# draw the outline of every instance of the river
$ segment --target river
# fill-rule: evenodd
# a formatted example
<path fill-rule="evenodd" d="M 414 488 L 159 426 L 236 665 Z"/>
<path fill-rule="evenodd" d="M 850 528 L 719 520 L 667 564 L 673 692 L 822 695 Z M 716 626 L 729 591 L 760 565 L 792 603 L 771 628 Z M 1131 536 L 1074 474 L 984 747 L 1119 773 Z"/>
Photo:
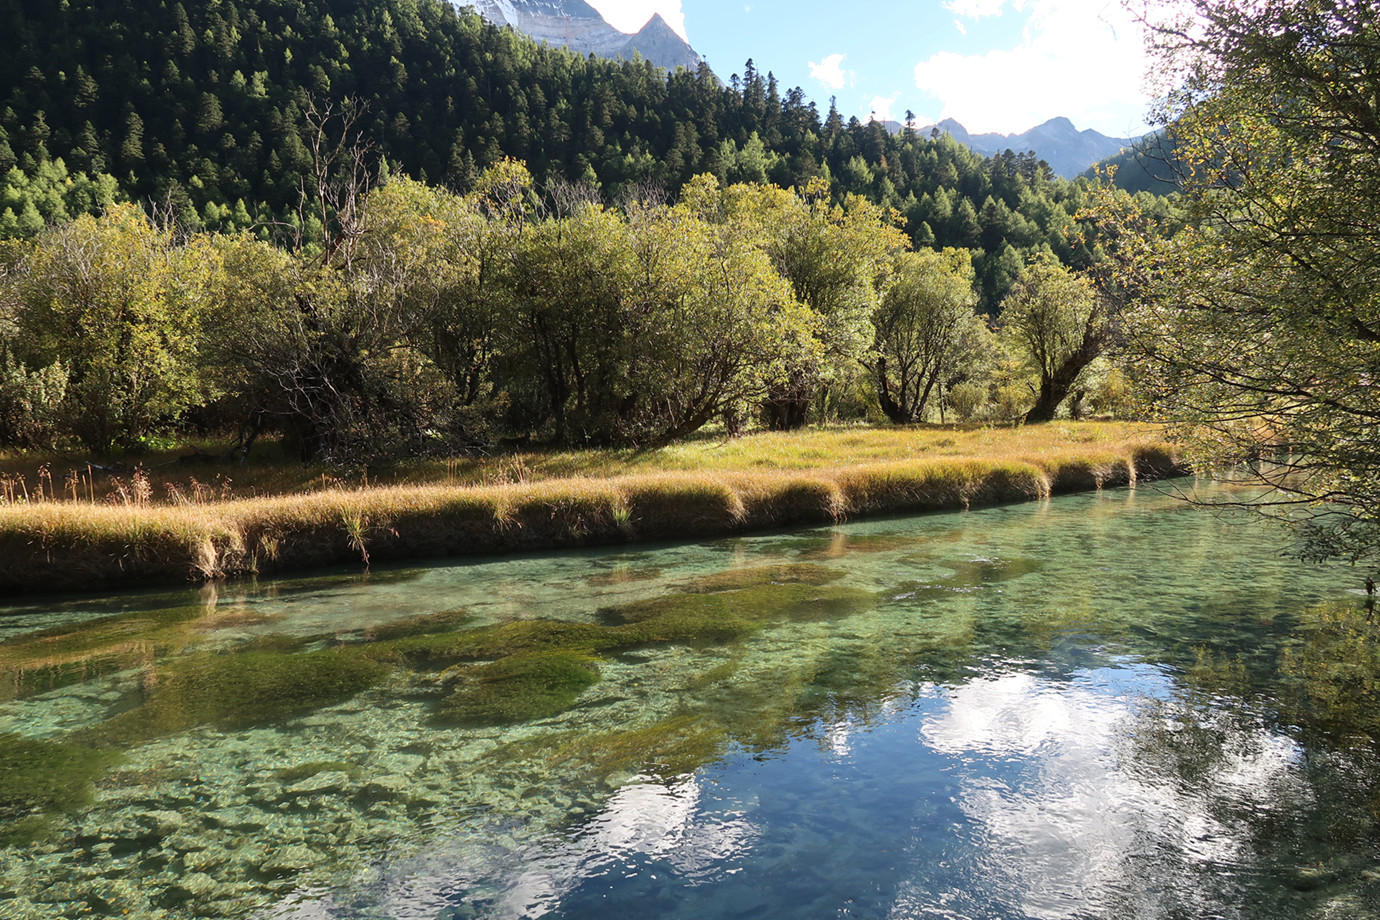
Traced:
<path fill-rule="evenodd" d="M 1367 614 L 1360 569 L 1295 562 L 1282 532 L 1240 513 L 1199 509 L 1174 493 L 1195 487 L 1184 480 L 1026 504 L 690 543 L 443 563 L 114 596 L 29 599 L 0 609 L 0 917 L 445 918 L 1245 918 L 1380 918 L 1380 628 Z"/>

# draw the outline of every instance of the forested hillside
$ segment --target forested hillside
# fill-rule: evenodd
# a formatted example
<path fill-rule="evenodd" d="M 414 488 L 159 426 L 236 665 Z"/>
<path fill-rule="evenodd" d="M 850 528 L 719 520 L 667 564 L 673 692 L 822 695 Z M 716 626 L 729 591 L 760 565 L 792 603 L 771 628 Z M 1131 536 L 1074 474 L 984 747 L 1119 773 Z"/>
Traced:
<path fill-rule="evenodd" d="M 705 67 L 668 74 L 647 64 L 589 59 L 539 45 L 439 0 L 162 0 L 134 5 L 103 0 L 0 0 L 0 21 L 9 45 L 0 66 L 0 171 L 9 170 L 0 193 L 0 234 L 31 236 L 47 221 L 61 220 L 120 197 L 170 209 L 187 229 L 233 229 L 303 221 L 298 205 L 313 168 L 308 111 L 359 98 L 368 108 L 358 128 L 397 173 L 466 192 L 481 171 L 509 157 L 525 161 L 540 188 L 557 178 L 591 185 L 615 203 L 628 190 L 660 186 L 673 195 L 694 175 L 708 172 L 727 182 L 767 182 L 793 188 L 818 175 L 829 180 L 835 201 L 852 192 L 902 212 L 915 244 L 972 249 L 983 308 L 994 308 L 1029 255 L 1047 248 L 1070 267 L 1085 267 L 1094 256 L 1073 224 L 1083 194 L 1027 154 L 982 159 L 947 137 L 929 138 L 819 112 L 800 89 L 784 90 L 750 64 L 724 84 Z"/>

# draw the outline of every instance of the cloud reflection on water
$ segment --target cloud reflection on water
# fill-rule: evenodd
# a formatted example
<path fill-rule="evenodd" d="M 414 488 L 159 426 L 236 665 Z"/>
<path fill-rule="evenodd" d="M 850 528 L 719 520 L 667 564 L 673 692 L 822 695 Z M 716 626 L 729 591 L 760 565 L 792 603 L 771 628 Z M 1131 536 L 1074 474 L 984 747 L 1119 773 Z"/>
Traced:
<path fill-rule="evenodd" d="M 549 836 L 523 842 L 503 829 L 490 828 L 487 835 L 472 827 L 445 844 L 389 868 L 367 899 L 377 905 L 366 915 L 401 920 L 433 920 L 458 904 L 471 904 L 487 920 L 527 920 L 559 911 L 564 898 L 581 886 L 611 873 L 634 872 L 641 862 L 652 859 L 686 885 L 718 878 L 726 865 L 747 850 L 759 831 L 739 812 L 703 813 L 701 779 L 691 776 L 672 783 L 638 779 L 618 790 L 594 817 L 580 825 L 567 839 Z M 276 920 L 315 920 L 362 916 L 323 892 L 299 892 L 271 915 Z"/>
<path fill-rule="evenodd" d="M 713 879 L 725 863 L 748 848 L 758 831 L 741 813 L 701 813 L 701 782 L 695 775 L 674 783 L 636 782 L 620 789 L 600 812 L 569 844 L 536 857 L 522 872 L 497 907 L 494 917 L 538 917 L 558 908 L 563 895 L 588 880 L 625 864 L 631 871 L 641 858 L 655 858 L 682 880 Z"/>
<path fill-rule="evenodd" d="M 1023 672 L 982 677 L 943 692 L 949 704 L 923 720 L 918 732 L 925 745 L 960 762 L 959 802 L 969 821 L 987 899 L 1016 908 L 1021 916 L 1051 920 L 1121 912 L 1138 917 L 1172 916 L 1187 907 L 1219 917 L 1239 915 L 1238 884 L 1184 885 L 1189 878 L 1214 869 L 1250 866 L 1253 862 L 1250 815 L 1307 796 L 1298 771 L 1302 750 L 1285 736 L 1176 705 L 1170 677 L 1145 665 L 1074 675 L 1074 680 L 1054 680 Z M 936 904 L 963 900 L 959 891 L 945 895 L 908 885 L 898 896 L 892 918 L 931 916 Z M 1210 736 L 1211 745 L 1197 745 L 1193 734 Z M 1191 762 L 1194 749 L 1210 763 Z M 1184 771 L 1202 773 L 1185 781 Z"/>
<path fill-rule="evenodd" d="M 1309 795 L 1297 744 L 1259 721 L 1185 696 L 1169 673 L 1147 664 L 1125 664 L 1058 677 L 1025 670 L 990 671 L 958 686 L 926 684 L 915 687 L 910 707 L 898 698 L 871 724 L 847 718 L 815 725 L 809 738 L 779 753 L 782 758 L 820 757 L 833 777 L 876 783 L 903 771 L 932 778 L 925 787 L 954 802 L 950 810 L 919 798 L 901 804 L 902 814 L 862 816 L 828 811 L 857 792 L 823 785 L 802 794 L 801 806 L 831 815 L 837 838 L 815 820 L 796 825 L 757 799 L 785 779 L 769 758 L 751 784 L 731 761 L 671 782 L 640 779 L 623 787 L 572 831 L 533 837 L 516 828 L 488 835 L 472 826 L 426 856 L 392 868 L 374 893 L 380 917 L 434 919 L 458 903 L 476 906 L 484 918 L 584 917 L 605 892 L 611 912 L 634 908 L 650 891 L 668 898 L 675 916 L 696 917 L 698 900 L 738 872 L 749 885 L 767 864 L 788 862 L 792 873 L 822 872 L 843 883 L 849 870 L 798 862 L 819 837 L 843 852 L 857 848 L 890 882 L 875 892 L 890 918 L 1013 918 L 1053 920 L 1124 915 L 1147 920 L 1186 916 L 1249 917 L 1248 899 L 1264 864 L 1255 841 L 1264 813 L 1307 808 Z M 365 916 L 329 910 L 278 914 L 285 918 Z M 875 833 L 883 825 L 901 833 L 880 846 Z M 879 740 L 893 734 L 905 741 L 897 748 Z"/>

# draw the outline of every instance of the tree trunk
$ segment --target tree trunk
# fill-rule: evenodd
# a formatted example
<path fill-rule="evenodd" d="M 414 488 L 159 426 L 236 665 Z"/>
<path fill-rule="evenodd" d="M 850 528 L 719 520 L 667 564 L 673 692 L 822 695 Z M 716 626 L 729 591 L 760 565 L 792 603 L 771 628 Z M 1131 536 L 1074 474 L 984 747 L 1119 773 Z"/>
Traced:
<path fill-rule="evenodd" d="M 904 424 L 909 421 L 908 414 L 903 406 L 899 405 L 892 397 L 887 374 L 885 357 L 879 357 L 874 371 L 876 378 L 876 385 L 878 398 L 881 409 L 890 421 L 894 424 Z"/>
<path fill-rule="evenodd" d="M 798 430 L 804 427 L 808 419 L 811 395 L 806 384 L 802 381 L 794 380 L 781 386 L 771 388 L 763 407 L 764 420 L 769 430 L 780 431 Z"/>
<path fill-rule="evenodd" d="M 940 371 L 937 367 L 929 376 L 917 401 L 913 415 L 913 421 L 920 422 L 924 420 L 926 407 L 931 394 L 938 380 Z"/>
<path fill-rule="evenodd" d="M 1060 405 L 1068 395 L 1084 368 L 1097 357 L 1098 348 L 1086 346 L 1071 356 L 1058 368 L 1052 374 L 1042 375 L 1040 392 L 1035 405 L 1027 414 L 1024 420 L 1026 424 L 1042 423 L 1052 421 Z"/>

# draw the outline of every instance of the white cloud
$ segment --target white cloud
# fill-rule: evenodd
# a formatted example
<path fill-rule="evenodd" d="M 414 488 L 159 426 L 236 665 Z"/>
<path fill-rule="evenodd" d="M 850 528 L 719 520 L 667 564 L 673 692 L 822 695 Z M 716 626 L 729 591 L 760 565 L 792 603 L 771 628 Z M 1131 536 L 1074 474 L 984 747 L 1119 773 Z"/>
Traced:
<path fill-rule="evenodd" d="M 1020 12 L 1026 4 L 1026 0 L 950 0 L 943 5 L 945 9 L 960 16 L 976 19 L 999 16 L 1003 13 L 1005 7 L 1009 3 L 1015 11 Z"/>
<path fill-rule="evenodd" d="M 975 56 L 942 51 L 915 65 L 916 86 L 940 101 L 940 118 L 954 117 L 972 132 L 1020 132 L 1059 115 L 1070 117 L 1079 128 L 1093 128 L 1118 137 L 1144 131 L 1146 57 L 1140 28 L 1117 0 L 952 0 L 950 10 L 973 18 L 998 14 L 1005 8 L 1029 15 L 1015 47 L 996 48 Z"/>
<path fill-rule="evenodd" d="M 889 97 L 875 96 L 870 103 L 870 119 L 877 121 L 895 120 L 892 109 L 901 95 L 898 91 Z"/>
<path fill-rule="evenodd" d="M 619 30 L 628 33 L 636 33 L 658 12 L 672 29 L 688 41 L 685 25 L 685 18 L 681 0 L 589 0 L 590 5 L 596 9 L 610 25 Z"/>
<path fill-rule="evenodd" d="M 846 55 L 839 53 L 828 55 L 818 63 L 811 61 L 808 66 L 812 77 L 818 80 L 829 88 L 837 90 L 842 88 L 849 79 L 849 74 L 843 70 L 842 63 Z"/>

